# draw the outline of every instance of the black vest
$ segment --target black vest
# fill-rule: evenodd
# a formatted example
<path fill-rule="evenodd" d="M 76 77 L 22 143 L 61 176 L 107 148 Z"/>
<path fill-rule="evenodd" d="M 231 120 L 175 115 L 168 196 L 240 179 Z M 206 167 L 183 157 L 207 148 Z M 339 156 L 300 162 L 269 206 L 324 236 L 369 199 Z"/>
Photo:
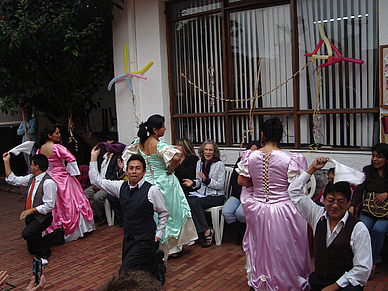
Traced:
<path fill-rule="evenodd" d="M 353 268 L 353 254 L 350 243 L 351 234 L 355 226 L 360 220 L 350 213 L 345 225 L 327 249 L 326 245 L 327 227 L 327 222 L 326 218 L 321 219 L 317 224 L 314 243 L 315 269 L 316 278 L 318 283 L 322 283 L 335 282 L 347 271 Z"/>
<path fill-rule="evenodd" d="M 33 208 L 43 204 L 43 196 L 44 194 L 43 189 L 43 185 L 46 179 L 51 179 L 51 177 L 46 173 L 43 178 L 39 184 L 37 189 L 35 193 L 34 199 L 31 204 L 31 208 Z M 45 215 L 44 215 L 37 212 L 33 214 L 35 219 L 36 219 L 41 223 L 45 220 L 52 215 L 51 212 Z M 29 182 L 29 186 L 31 185 L 33 180 L 36 177 L 31 177 L 31 178 Z"/>
<path fill-rule="evenodd" d="M 124 239 L 131 235 L 135 240 L 146 239 L 154 239 L 155 236 L 156 226 L 153 216 L 154 216 L 153 204 L 148 199 L 148 194 L 151 184 L 145 181 L 142 186 L 131 191 L 128 182 L 123 183 L 120 189 L 120 202 L 123 214 Z"/>

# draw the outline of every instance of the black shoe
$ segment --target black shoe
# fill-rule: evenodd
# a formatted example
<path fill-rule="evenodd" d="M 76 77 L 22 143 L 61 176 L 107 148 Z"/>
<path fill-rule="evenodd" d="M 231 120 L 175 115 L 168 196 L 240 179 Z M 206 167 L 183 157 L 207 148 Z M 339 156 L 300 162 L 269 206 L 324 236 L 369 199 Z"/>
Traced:
<path fill-rule="evenodd" d="M 165 276 L 166 268 L 164 264 L 164 251 L 160 249 L 155 253 L 154 257 L 154 261 L 157 265 L 157 270 L 156 279 L 160 282 L 162 286 L 165 284 Z"/>
<path fill-rule="evenodd" d="M 165 279 L 166 267 L 163 262 L 163 264 L 159 264 L 159 275 L 158 279 L 161 283 L 161 284 L 163 287 L 165 283 Z"/>
<path fill-rule="evenodd" d="M 207 248 L 210 247 L 213 241 L 213 237 L 215 232 L 214 231 L 213 229 L 210 229 L 209 235 L 204 235 L 204 241 L 202 245 L 203 248 Z"/>
<path fill-rule="evenodd" d="M 172 259 L 177 259 L 183 256 L 183 252 L 182 251 L 177 253 L 171 254 L 170 253 L 169 258 Z"/>

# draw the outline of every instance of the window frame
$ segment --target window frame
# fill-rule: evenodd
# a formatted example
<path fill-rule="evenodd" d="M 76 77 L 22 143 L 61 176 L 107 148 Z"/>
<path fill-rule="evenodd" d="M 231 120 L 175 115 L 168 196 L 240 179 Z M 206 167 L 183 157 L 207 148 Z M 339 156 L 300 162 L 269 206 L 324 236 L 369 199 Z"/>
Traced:
<path fill-rule="evenodd" d="M 229 0 L 220 0 L 221 4 L 221 8 L 203 12 L 188 15 L 177 18 L 168 18 L 168 14 L 171 5 L 184 1 L 178 0 L 166 1 L 167 50 L 169 57 L 171 54 L 171 43 L 170 26 L 173 22 L 216 13 L 221 13 L 222 21 L 222 58 L 224 66 L 223 71 L 224 86 L 224 95 L 226 99 L 229 98 L 233 85 L 231 81 L 232 75 L 231 48 L 231 42 L 229 26 L 230 17 L 230 13 L 281 5 L 290 4 L 292 53 L 292 69 L 295 74 L 299 69 L 299 61 L 297 9 L 297 0 L 245 0 L 229 3 Z M 178 118 L 209 117 L 223 117 L 225 124 L 225 134 L 226 142 L 224 146 L 228 147 L 237 145 L 232 143 L 232 134 L 231 119 L 236 116 L 248 116 L 251 108 L 241 109 L 234 109 L 229 102 L 224 101 L 224 112 L 214 113 L 175 113 L 174 110 L 176 103 L 174 96 L 174 87 L 173 78 L 170 73 L 168 79 L 169 84 L 171 128 L 173 143 L 178 137 L 175 136 L 175 125 L 174 121 Z M 261 119 L 262 118 L 269 115 L 281 117 L 288 113 L 291 115 L 294 121 L 294 132 L 295 142 L 293 148 L 300 149 L 306 147 L 301 147 L 300 125 L 300 117 L 307 115 L 312 116 L 314 109 L 300 109 L 299 99 L 300 87 L 299 74 L 293 78 L 293 107 L 262 108 L 258 109 L 256 108 L 253 114 Z M 348 108 L 332 109 L 320 109 L 321 115 L 350 114 L 379 114 L 380 110 L 379 104 L 377 107 L 361 108 L 352 109 Z M 169 72 L 173 72 L 173 60 L 170 56 L 168 59 L 168 68 Z M 353 148 L 358 151 L 362 146 L 357 146 Z M 337 146 L 328 145 L 334 148 L 343 149 Z"/>

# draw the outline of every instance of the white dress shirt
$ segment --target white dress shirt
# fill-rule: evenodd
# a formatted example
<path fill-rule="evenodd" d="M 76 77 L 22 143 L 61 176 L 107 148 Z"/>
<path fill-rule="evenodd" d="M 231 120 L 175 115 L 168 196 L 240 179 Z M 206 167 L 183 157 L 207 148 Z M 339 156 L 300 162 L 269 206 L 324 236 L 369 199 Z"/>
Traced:
<path fill-rule="evenodd" d="M 105 178 L 106 176 L 106 174 L 108 167 L 113 155 L 111 152 L 108 159 L 108 153 L 105 153 L 103 157 L 103 162 L 102 160 L 100 174 L 102 178 Z"/>
<path fill-rule="evenodd" d="M 55 182 L 51 179 L 46 179 L 43 185 L 43 190 L 44 196 L 43 194 L 42 200 L 43 204 L 36 206 L 36 210 L 41 214 L 45 215 L 54 210 L 57 193 L 57 186 Z M 6 179 L 6 183 L 16 186 L 28 186 L 30 179 L 34 177 L 33 174 L 18 177 L 12 172 Z M 35 182 L 31 198 L 33 202 L 38 187 L 41 181 L 45 177 L 46 172 L 44 172 L 35 177 Z M 31 187 L 30 185 L 28 192 L 29 193 Z"/>
<path fill-rule="evenodd" d="M 123 180 L 110 180 L 101 178 L 100 174 L 98 171 L 97 162 L 90 162 L 89 173 L 89 177 L 91 184 L 92 184 L 117 197 L 118 199 L 120 196 L 120 190 L 123 183 L 128 183 L 130 188 L 131 189 L 135 187 L 140 187 L 144 184 L 145 180 L 143 177 L 135 186 L 132 186 L 127 182 Z M 163 195 L 158 187 L 153 185 L 150 188 L 148 192 L 148 200 L 153 204 L 153 208 L 156 213 L 158 213 L 158 222 L 156 236 L 162 238 L 170 214 L 167 209 L 165 201 Z"/>
<path fill-rule="evenodd" d="M 371 240 L 368 229 L 361 221 L 355 225 L 351 234 L 350 244 L 353 254 L 353 268 L 347 272 L 345 272 L 336 282 L 342 289 L 350 284 L 354 286 L 360 285 L 364 287 L 368 280 L 372 267 L 372 259 Z M 301 214 L 312 228 L 315 235 L 315 233 L 317 224 L 323 216 L 327 221 L 327 227 L 326 246 L 329 246 L 340 232 L 346 223 L 349 216 L 348 210 L 331 233 L 329 218 L 324 207 L 319 206 L 315 203 L 309 197 L 305 195 L 303 189 L 310 178 L 310 175 L 306 172 L 304 172 L 289 185 L 288 192 L 291 200 Z"/>

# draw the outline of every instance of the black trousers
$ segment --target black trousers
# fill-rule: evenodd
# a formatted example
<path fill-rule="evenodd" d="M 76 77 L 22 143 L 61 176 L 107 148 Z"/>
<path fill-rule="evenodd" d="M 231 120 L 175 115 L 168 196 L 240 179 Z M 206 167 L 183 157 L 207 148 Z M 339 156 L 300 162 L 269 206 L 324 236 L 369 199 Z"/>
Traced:
<path fill-rule="evenodd" d="M 193 219 L 197 232 L 200 233 L 204 232 L 210 228 L 207 223 L 205 214 L 204 209 L 206 209 L 212 207 L 221 205 L 224 203 L 225 197 L 224 195 L 220 196 L 209 196 L 201 198 L 195 197 L 197 196 L 192 196 L 188 198 L 188 202 L 191 209 Z"/>
<path fill-rule="evenodd" d="M 129 236 L 123 240 L 122 257 L 122 264 L 120 268 L 119 272 L 129 269 L 136 270 L 140 270 L 148 272 L 158 278 L 159 273 L 159 269 L 158 262 L 156 257 L 156 253 L 159 247 L 159 242 L 155 242 L 155 234 L 153 233 L 144 239 L 136 240 L 131 236 Z"/>
<path fill-rule="evenodd" d="M 311 290 L 309 291 L 320 291 L 324 288 L 336 282 L 337 281 L 332 282 L 322 283 L 318 283 L 315 274 L 315 272 L 313 272 L 309 277 L 309 282 L 311 286 Z M 349 285 L 343 288 L 340 288 L 340 290 L 353 291 L 360 291 L 364 289 L 362 286 L 359 285 L 355 286 Z"/>
<path fill-rule="evenodd" d="M 35 253 L 38 257 L 47 259 L 51 254 L 50 246 L 46 239 L 42 237 L 42 232 L 46 230 L 47 227 L 49 227 L 53 219 L 50 213 L 49 217 L 42 222 L 41 223 L 32 215 L 27 216 L 25 220 L 26 226 L 22 233 L 22 237 L 26 240 L 29 253 L 34 255 Z"/>

